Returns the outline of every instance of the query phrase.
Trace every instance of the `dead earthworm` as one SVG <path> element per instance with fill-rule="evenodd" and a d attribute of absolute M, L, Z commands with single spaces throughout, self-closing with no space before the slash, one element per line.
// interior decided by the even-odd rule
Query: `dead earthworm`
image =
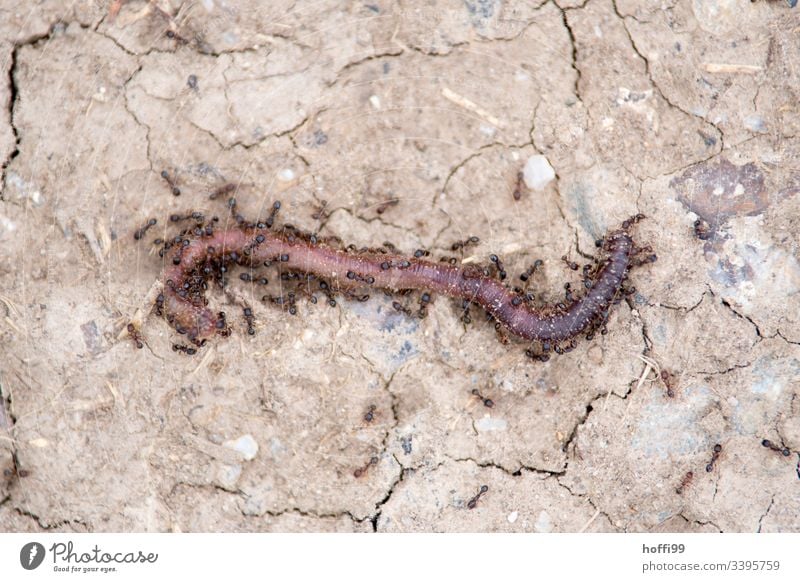
<path fill-rule="evenodd" d="M 332 290 L 349 289 L 366 286 L 393 291 L 409 289 L 422 290 L 461 299 L 479 305 L 511 333 L 526 340 L 553 344 L 573 338 L 605 319 L 609 308 L 619 293 L 630 267 L 656 259 L 654 254 L 643 260 L 633 260 L 636 254 L 648 249 L 637 249 L 629 232 L 630 226 L 643 217 L 639 215 L 623 222 L 623 227 L 610 233 L 600 245 L 608 255 L 591 280 L 586 281 L 587 293 L 567 305 L 538 309 L 523 301 L 523 297 L 475 266 L 457 266 L 397 255 L 369 251 L 357 254 L 334 248 L 313 236 L 303 235 L 291 228 L 277 233 L 264 223 L 250 224 L 241 221 L 238 227 L 221 230 L 208 225 L 176 239 L 167 256 L 167 265 L 163 274 L 165 287 L 157 302 L 158 308 L 179 333 L 198 343 L 225 329 L 224 316 L 214 314 L 207 306 L 205 291 L 209 279 L 224 277 L 229 265 L 256 266 L 278 262 L 283 270 L 313 275 L 327 282 Z"/>

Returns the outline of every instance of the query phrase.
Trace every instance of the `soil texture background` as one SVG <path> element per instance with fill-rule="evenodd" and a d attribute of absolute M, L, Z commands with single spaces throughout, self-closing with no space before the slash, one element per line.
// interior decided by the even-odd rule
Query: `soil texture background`
<path fill-rule="evenodd" d="M 800 518 L 800 10 L 783 1 L 483 0 L 61 1 L 0 4 L 0 531 L 164 531 L 799 532 Z M 560 257 L 582 265 L 598 254 L 594 241 L 639 212 L 647 217 L 633 229 L 637 244 L 652 246 L 659 260 L 631 271 L 632 292 L 610 311 L 606 333 L 542 364 L 527 358 L 522 341 L 499 342 L 494 326 L 473 306 L 469 325 L 458 302 L 437 296 L 419 319 L 419 293 L 401 297 L 374 293 L 369 301 L 297 301 L 297 316 L 260 298 L 266 290 L 232 277 L 228 290 L 209 289 L 210 303 L 228 314 L 233 335 L 213 340 L 192 357 L 171 348 L 182 339 L 152 309 L 163 265 L 152 239 L 176 233 L 169 215 L 199 211 L 226 219 L 230 193 L 245 217 L 267 216 L 275 200 L 283 202 L 277 221 L 362 247 L 390 242 L 409 255 L 418 249 L 480 265 L 499 254 L 513 284 L 538 259 L 544 262 L 527 287 L 549 304 L 564 300 L 564 283 L 582 284 Z M 535 185 L 531 168 L 541 155 L 554 178 Z M 125 331 L 131 320 L 140 325 L 144 347 L 138 350 Z M 253 307 L 255 335 L 248 335 L 241 306 Z M 158 221 L 139 242 L 132 235 L 152 217 Z M 453 251 L 452 245 L 473 235 L 480 243 Z"/>

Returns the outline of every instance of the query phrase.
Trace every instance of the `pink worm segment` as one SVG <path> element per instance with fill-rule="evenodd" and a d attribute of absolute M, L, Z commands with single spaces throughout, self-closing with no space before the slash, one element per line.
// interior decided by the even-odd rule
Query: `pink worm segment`
<path fill-rule="evenodd" d="M 177 245 L 167 256 L 163 308 L 169 321 L 192 340 L 203 340 L 217 333 L 218 317 L 206 307 L 204 297 L 181 296 L 182 286 L 210 259 L 224 260 L 234 252 L 253 267 L 266 261 L 279 261 L 282 269 L 313 274 L 329 282 L 332 289 L 362 287 L 368 284 L 363 281 L 372 278 L 368 286 L 395 291 L 402 289 L 417 289 L 471 301 L 481 306 L 513 334 L 530 341 L 557 342 L 576 337 L 608 308 L 618 292 L 629 267 L 635 244 L 624 228 L 607 236 L 604 247 L 609 253 L 609 258 L 599 270 L 589 291 L 565 310 L 552 313 L 541 313 L 528 305 L 502 283 L 472 269 L 401 256 L 375 253 L 353 254 L 330 247 L 321 242 L 315 244 L 297 237 L 254 227 L 218 230 L 187 240 L 188 246 Z M 348 272 L 355 274 L 361 280 L 348 278 Z M 173 264 L 173 259 L 180 259 L 180 264 Z"/>

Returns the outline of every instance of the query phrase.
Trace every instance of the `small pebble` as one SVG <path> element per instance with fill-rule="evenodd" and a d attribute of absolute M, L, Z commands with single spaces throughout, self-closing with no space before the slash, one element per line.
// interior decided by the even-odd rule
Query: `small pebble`
<path fill-rule="evenodd" d="M 553 526 L 552 519 L 546 511 L 542 510 L 539 515 L 534 525 L 535 532 L 544 533 L 548 533 L 553 530 Z"/>
<path fill-rule="evenodd" d="M 752 132 L 757 133 L 763 133 L 767 131 L 766 125 L 764 120 L 761 116 L 757 115 L 752 115 L 745 117 L 744 122 L 745 128 Z"/>
<path fill-rule="evenodd" d="M 534 155 L 529 158 L 524 166 L 523 175 L 524 182 L 528 188 L 537 191 L 543 190 L 555 177 L 555 171 L 545 156 L 539 155 Z"/>
<path fill-rule="evenodd" d="M 235 440 L 227 441 L 222 445 L 240 453 L 243 459 L 248 461 L 254 459 L 258 452 L 259 447 L 253 436 L 249 434 L 246 434 Z"/>
<path fill-rule="evenodd" d="M 505 419 L 499 418 L 493 418 L 488 415 L 475 421 L 475 427 L 479 432 L 500 431 L 505 431 L 508 427 L 508 423 Z"/>
<path fill-rule="evenodd" d="M 295 177 L 295 172 L 290 168 L 285 168 L 280 171 L 278 175 L 279 180 L 286 182 L 292 181 Z"/>
<path fill-rule="evenodd" d="M 224 489 L 228 490 L 235 489 L 237 482 L 241 475 L 242 471 L 241 465 L 221 465 L 217 471 L 217 483 Z"/>

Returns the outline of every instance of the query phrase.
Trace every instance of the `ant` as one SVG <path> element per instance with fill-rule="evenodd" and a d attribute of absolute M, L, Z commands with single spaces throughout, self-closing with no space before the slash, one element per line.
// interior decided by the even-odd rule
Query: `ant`
<path fill-rule="evenodd" d="M 409 316 L 411 315 L 411 310 L 403 306 L 400 302 L 396 301 L 392 301 L 392 307 L 397 311 L 406 315 Z"/>
<path fill-rule="evenodd" d="M 365 422 L 370 423 L 375 419 L 375 412 L 377 408 L 374 404 L 368 407 L 367 411 L 364 415 L 363 418 Z"/>
<path fill-rule="evenodd" d="M 248 327 L 247 331 L 248 335 L 255 335 L 255 330 L 253 324 L 255 319 L 253 315 L 252 308 L 248 307 L 243 307 L 243 314 Z"/>
<path fill-rule="evenodd" d="M 568 259 L 568 258 L 565 254 L 561 259 L 567 266 L 570 270 L 577 271 L 579 267 L 577 263 Z"/>
<path fill-rule="evenodd" d="M 315 208 L 314 212 L 312 213 L 311 218 L 315 220 L 322 220 L 328 217 L 328 213 L 326 209 L 328 203 L 326 200 L 322 200 Z"/>
<path fill-rule="evenodd" d="M 471 391 L 472 395 L 477 396 L 483 403 L 485 407 L 490 408 L 494 407 L 494 402 L 490 399 L 483 396 L 477 388 Z"/>
<path fill-rule="evenodd" d="M 226 196 L 234 193 L 237 187 L 234 183 L 228 183 L 221 186 L 209 194 L 209 199 L 213 200 L 221 196 Z"/>
<path fill-rule="evenodd" d="M 496 267 L 498 276 L 501 281 L 506 279 L 507 273 L 504 268 L 504 266 L 502 262 L 498 256 L 494 254 L 489 256 L 490 260 Z"/>
<path fill-rule="evenodd" d="M 529 266 L 519 277 L 522 282 L 527 282 L 529 278 L 535 274 L 535 272 L 541 268 L 544 262 L 540 259 L 535 260 L 533 265 Z"/>
<path fill-rule="evenodd" d="M 477 245 L 480 241 L 479 237 L 475 236 L 471 236 L 463 241 L 457 241 L 451 245 L 451 250 L 455 251 L 472 246 Z"/>
<path fill-rule="evenodd" d="M 706 466 L 706 472 L 712 472 L 714 468 L 715 463 L 716 463 L 721 453 L 722 449 L 721 444 L 716 444 L 713 449 L 713 453 L 710 462 Z"/>
<path fill-rule="evenodd" d="M 688 471 L 685 475 L 680 485 L 675 490 L 678 495 L 682 494 L 685 490 L 691 483 L 695 474 L 691 471 Z"/>
<path fill-rule="evenodd" d="M 666 370 L 661 370 L 660 377 L 666 387 L 667 391 L 667 396 L 670 398 L 674 398 L 675 394 L 673 380 L 674 376 Z"/>
<path fill-rule="evenodd" d="M 379 460 L 377 456 L 373 456 L 365 466 L 357 469 L 354 472 L 354 477 L 358 478 L 365 474 L 371 466 L 377 465 L 378 461 Z"/>
<path fill-rule="evenodd" d="M 146 224 L 135 231 L 133 236 L 135 241 L 141 240 L 145 235 L 149 229 L 157 223 L 157 218 L 150 218 Z"/>
<path fill-rule="evenodd" d="M 7 479 L 16 476 L 20 478 L 25 478 L 30 476 L 30 471 L 19 467 L 19 463 L 15 454 L 12 454 L 12 464 L 11 468 L 7 468 L 3 469 L 3 477 Z"/>
<path fill-rule="evenodd" d="M 470 314 L 470 308 L 471 302 L 465 298 L 462 302 L 462 314 L 461 319 L 464 324 L 470 324 L 472 320 Z"/>
<path fill-rule="evenodd" d="M 703 240 L 708 240 L 712 237 L 713 233 L 711 225 L 705 220 L 701 218 L 698 218 L 693 225 L 694 234 L 698 239 Z"/>
<path fill-rule="evenodd" d="M 514 200 L 517 201 L 521 200 L 522 194 L 524 187 L 524 174 L 521 170 L 517 172 L 515 187 L 512 195 Z"/>
<path fill-rule="evenodd" d="M 133 323 L 127 323 L 127 329 L 129 336 L 135 344 L 138 349 L 142 349 L 143 347 L 142 336 L 140 332 Z M 163 296 L 162 298 L 162 307 L 163 305 Z"/>
<path fill-rule="evenodd" d="M 191 347 L 179 344 L 173 344 L 172 347 L 173 351 L 185 353 L 187 355 L 193 355 L 197 353 L 196 349 Z"/>
<path fill-rule="evenodd" d="M 478 493 L 468 501 L 467 506 L 468 509 L 473 509 L 476 507 L 479 500 L 481 496 L 485 494 L 489 489 L 487 485 L 482 485 Z"/>
<path fill-rule="evenodd" d="M 431 294 L 428 292 L 423 292 L 421 295 L 419 300 L 420 308 L 417 313 L 420 319 L 424 319 L 427 315 L 427 308 L 431 300 Z"/>
<path fill-rule="evenodd" d="M 264 223 L 267 228 L 272 228 L 276 216 L 281 208 L 281 201 L 275 201 L 269 216 Z M 288 255 L 287 258 L 288 261 Z"/>
<path fill-rule="evenodd" d="M 376 210 L 376 214 L 381 215 L 390 207 L 398 205 L 400 201 L 396 198 L 391 198 L 379 204 Z"/>
<path fill-rule="evenodd" d="M 787 457 L 791 454 L 791 452 L 788 447 L 781 447 L 771 441 L 767 439 L 763 439 L 761 443 L 763 447 L 768 448 L 774 451 L 779 452 L 784 456 Z"/>
<path fill-rule="evenodd" d="M 166 170 L 162 170 L 161 175 L 162 179 L 164 179 L 167 183 L 171 189 L 172 194 L 177 197 L 181 195 L 181 190 L 176 186 L 175 178 L 170 176 L 169 172 Z"/>

